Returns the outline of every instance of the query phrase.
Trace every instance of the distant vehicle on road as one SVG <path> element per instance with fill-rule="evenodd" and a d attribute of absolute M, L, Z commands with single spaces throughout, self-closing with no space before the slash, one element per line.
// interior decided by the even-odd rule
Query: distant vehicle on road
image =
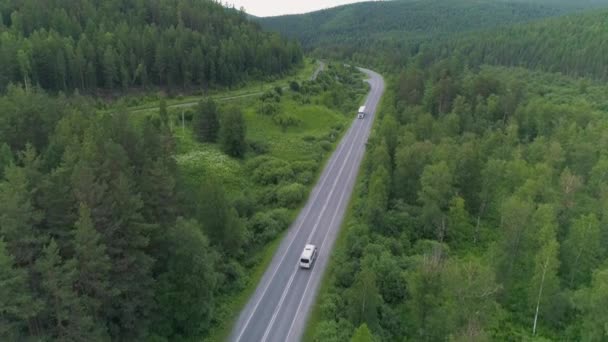
<path fill-rule="evenodd" d="M 317 254 L 317 249 L 315 245 L 307 244 L 304 249 L 301 256 L 300 261 L 300 267 L 303 268 L 311 268 L 312 264 L 313 264 Z"/>
<path fill-rule="evenodd" d="M 366 113 L 365 112 L 365 106 L 362 106 L 359 108 L 358 115 L 357 117 L 360 119 L 363 119 L 364 118 Z"/>

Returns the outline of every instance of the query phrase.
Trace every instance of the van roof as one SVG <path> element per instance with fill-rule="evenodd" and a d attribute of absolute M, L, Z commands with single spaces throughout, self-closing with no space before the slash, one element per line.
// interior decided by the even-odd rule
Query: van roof
<path fill-rule="evenodd" d="M 312 255 L 313 250 L 316 248 L 315 246 L 311 244 L 307 244 L 305 247 L 301 257 L 307 259 L 311 257 Z"/>
<path fill-rule="evenodd" d="M 360 112 L 365 110 L 365 106 L 361 106 L 359 109 Z"/>

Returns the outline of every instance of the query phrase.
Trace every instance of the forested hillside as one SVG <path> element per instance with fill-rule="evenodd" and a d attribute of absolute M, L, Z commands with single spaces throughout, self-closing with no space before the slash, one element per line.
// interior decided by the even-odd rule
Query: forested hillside
<path fill-rule="evenodd" d="M 608 266 L 608 162 L 606 132 L 608 128 L 608 87 L 590 82 L 515 68 L 484 67 L 477 71 L 466 70 L 457 60 L 445 60 L 420 70 L 412 62 L 394 82 L 383 103 L 381 119 L 374 134 L 348 222 L 333 259 L 326 286 L 315 313 L 309 339 L 316 341 L 344 341 L 370 333 L 381 341 L 444 341 L 568 340 L 601 342 L 606 340 Z"/>
<path fill-rule="evenodd" d="M 298 44 L 284 40 L 277 35 L 264 32 L 255 24 L 248 21 L 245 14 L 222 6 L 211 0 L 155 0 L 145 1 L 127 0 L 123 1 L 59 0 L 40 1 L 34 0 L 0 0 L 0 91 L 5 91 L 8 83 L 20 83 L 28 87 L 39 85 L 46 90 L 59 91 L 77 90 L 90 92 L 100 88 L 107 90 L 124 90 L 134 87 L 156 87 L 178 88 L 222 86 L 231 86 L 253 77 L 257 78 L 281 74 L 301 61 L 302 55 Z"/>
<path fill-rule="evenodd" d="M 549 19 L 533 23 L 477 33 L 463 36 L 457 39 L 446 40 L 440 43 L 427 45 L 422 54 L 424 60 L 428 62 L 430 58 L 437 60 L 452 55 L 458 55 L 471 66 L 478 66 L 484 64 L 489 64 L 511 66 L 520 66 L 552 72 L 559 72 L 574 76 L 585 76 L 604 80 L 608 79 L 608 42 L 605 38 L 608 34 L 608 9 L 597 12 Z"/>
<path fill-rule="evenodd" d="M 370 45 L 416 41 L 451 33 L 483 29 L 528 21 L 601 5 L 602 1 L 527 1 L 463 0 L 448 1 L 444 0 L 396 0 L 383 2 L 366 2 L 343 6 L 301 15 L 292 15 L 257 19 L 263 27 L 280 32 L 288 36 L 298 38 L 308 49 L 331 49 L 348 48 L 350 53 Z"/>

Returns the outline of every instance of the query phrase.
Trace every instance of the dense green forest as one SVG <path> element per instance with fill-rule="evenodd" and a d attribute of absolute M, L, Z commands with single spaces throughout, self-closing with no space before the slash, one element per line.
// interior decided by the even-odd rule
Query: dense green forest
<path fill-rule="evenodd" d="M 250 80 L 277 79 L 302 64 L 300 44 L 263 31 L 242 13 L 212 1 L 0 1 L 0 341 L 46 340 L 74 341 L 199 340 L 226 319 L 229 300 L 243 290 L 260 256 L 245 257 L 244 250 L 263 247 L 289 225 L 291 209 L 298 206 L 324 155 L 332 149 L 332 143 L 314 134 L 307 145 L 318 160 L 296 166 L 283 161 L 284 179 L 296 185 L 289 188 L 281 181 L 243 193 L 228 192 L 221 180 L 208 173 L 193 183 L 180 158 L 185 140 L 175 128 L 184 124 L 162 98 L 158 109 L 139 114 L 120 106 L 109 106 L 95 95 L 126 95 L 126 90 L 143 89 L 148 93 L 160 89 L 173 93 L 198 88 L 234 87 Z M 251 141 L 244 113 L 246 104 L 217 105 L 209 99 L 186 113 L 189 133 L 239 167 L 250 159 L 273 151 L 266 141 Z M 359 93 L 351 89 L 352 77 L 346 69 L 335 69 L 313 82 L 292 82 L 293 91 L 277 87 L 267 102 L 274 112 L 266 115 L 279 132 L 300 124 L 278 102 L 316 104 L 334 117 Z M 342 127 L 323 127 L 322 133 L 336 139 Z M 333 102 L 324 100 L 330 88 L 344 90 Z M 261 169 L 254 174 L 264 179 L 273 179 Z M 255 108 L 263 106 L 264 101 L 253 98 Z"/>
<path fill-rule="evenodd" d="M 315 54 L 339 57 L 383 69 L 390 80 L 351 205 L 305 339 L 312 341 L 466 341 L 545 340 L 606 341 L 608 262 L 608 184 L 607 171 L 608 87 L 598 82 L 608 78 L 605 45 L 607 10 L 562 16 L 523 23 L 501 22 L 501 12 L 486 15 L 479 22 L 501 23 L 502 27 L 474 27 L 463 29 L 461 18 L 434 23 L 446 14 L 427 2 L 429 35 L 420 35 L 415 27 L 391 28 L 389 19 L 382 29 L 365 28 L 365 15 L 353 16 L 357 7 L 386 5 L 379 3 L 354 5 L 295 18 L 295 22 L 316 19 L 319 32 L 342 26 L 360 34 L 344 40 L 338 32 L 332 38 L 306 41 Z M 475 13 L 472 5 L 464 16 Z M 444 26 L 453 32 L 440 32 Z M 334 13 L 338 19 L 324 17 Z"/>
<path fill-rule="evenodd" d="M 383 102 L 381 120 L 377 124 L 348 219 L 314 317 L 320 317 L 311 328 L 310 339 L 316 341 L 345 341 L 367 329 L 380 341 L 436 341 L 543 340 L 606 341 L 608 252 L 608 162 L 606 132 L 608 128 L 607 86 L 556 75 L 513 68 L 485 67 L 478 71 L 468 70 L 454 61 L 443 61 L 421 70 L 412 63 L 396 78 Z"/>
<path fill-rule="evenodd" d="M 439 43 L 426 46 L 423 53 L 425 59 L 430 58 L 437 60 L 453 55 L 463 56 L 469 65 L 474 66 L 485 64 L 495 64 L 509 66 L 521 66 L 553 72 L 559 72 L 574 76 L 584 76 L 604 80 L 608 79 L 608 42 L 604 38 L 608 33 L 608 28 L 605 24 L 608 20 L 608 10 L 601 10 L 596 12 L 549 19 L 524 25 L 472 34 Z"/>
<path fill-rule="evenodd" d="M 481 1 L 462 0 L 454 1 L 433 0 L 429 1 L 392 1 L 387 3 L 375 2 L 355 4 L 303 15 L 263 18 L 259 19 L 263 26 L 300 39 L 316 55 L 323 57 L 345 59 L 391 72 L 415 57 L 422 68 L 437 61 L 456 56 L 472 69 L 484 64 L 525 67 L 575 76 L 585 76 L 604 80 L 608 78 L 608 46 L 604 37 L 607 33 L 605 23 L 608 17 L 607 2 L 529 1 L 525 2 Z M 593 9 L 585 13 L 568 14 Z"/>
<path fill-rule="evenodd" d="M 222 105 L 209 99 L 186 111 L 187 125 L 183 130 L 180 112 L 168 107 L 163 99 L 158 110 L 135 114 L 122 109 L 97 112 L 94 100 L 80 96 L 49 96 L 41 90 L 10 86 L 0 100 L 0 337 L 3 341 L 40 340 L 82 341 L 135 340 L 157 341 L 198 340 L 232 319 L 231 302 L 250 283 L 251 269 L 259 263 L 261 255 L 245 251 L 262 250 L 289 226 L 294 211 L 305 198 L 325 155 L 331 151 L 348 117 L 341 114 L 357 104 L 365 89 L 359 75 L 346 67 L 331 67 L 314 81 L 292 82 L 289 91 L 279 87 L 262 95 Z M 214 151 L 217 158 L 200 163 L 196 156 Z M 284 138 L 298 139 L 291 151 L 284 148 Z M 226 177 L 234 174 L 240 187 L 231 186 Z"/>
<path fill-rule="evenodd" d="M 51 0 L 47 1 L 27 0 L 1 0 L 0 6 L 0 91 L 5 91 L 9 83 L 22 83 L 25 87 L 38 86 L 51 91 L 64 91 L 126 90 L 130 88 L 165 87 L 169 89 L 236 85 L 248 79 L 282 74 L 301 61 L 302 55 L 299 44 L 262 31 L 259 26 L 249 21 L 244 13 L 224 7 L 211 0 L 92 1 L 88 0 Z"/>
<path fill-rule="evenodd" d="M 383 44 L 413 40 L 417 42 L 440 35 L 484 29 L 529 21 L 608 4 L 604 1 L 553 1 L 549 0 L 531 1 L 460 0 L 453 1 L 437 0 L 396 0 L 384 2 L 366 2 L 347 5 L 301 15 L 291 15 L 256 19 L 265 28 L 283 33 L 288 36 L 298 38 L 304 46 L 310 49 L 335 49 L 348 46 L 350 54 L 372 43 Z"/>

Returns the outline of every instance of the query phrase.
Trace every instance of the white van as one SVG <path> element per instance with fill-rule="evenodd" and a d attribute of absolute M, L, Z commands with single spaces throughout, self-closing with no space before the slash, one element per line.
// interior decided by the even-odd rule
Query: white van
<path fill-rule="evenodd" d="M 365 106 L 361 106 L 359 109 L 358 113 L 358 117 L 359 119 L 363 119 L 365 115 Z"/>
<path fill-rule="evenodd" d="M 313 264 L 317 254 L 317 249 L 315 245 L 307 244 L 304 249 L 301 255 L 299 264 L 301 268 L 311 268 L 312 264 Z"/>

